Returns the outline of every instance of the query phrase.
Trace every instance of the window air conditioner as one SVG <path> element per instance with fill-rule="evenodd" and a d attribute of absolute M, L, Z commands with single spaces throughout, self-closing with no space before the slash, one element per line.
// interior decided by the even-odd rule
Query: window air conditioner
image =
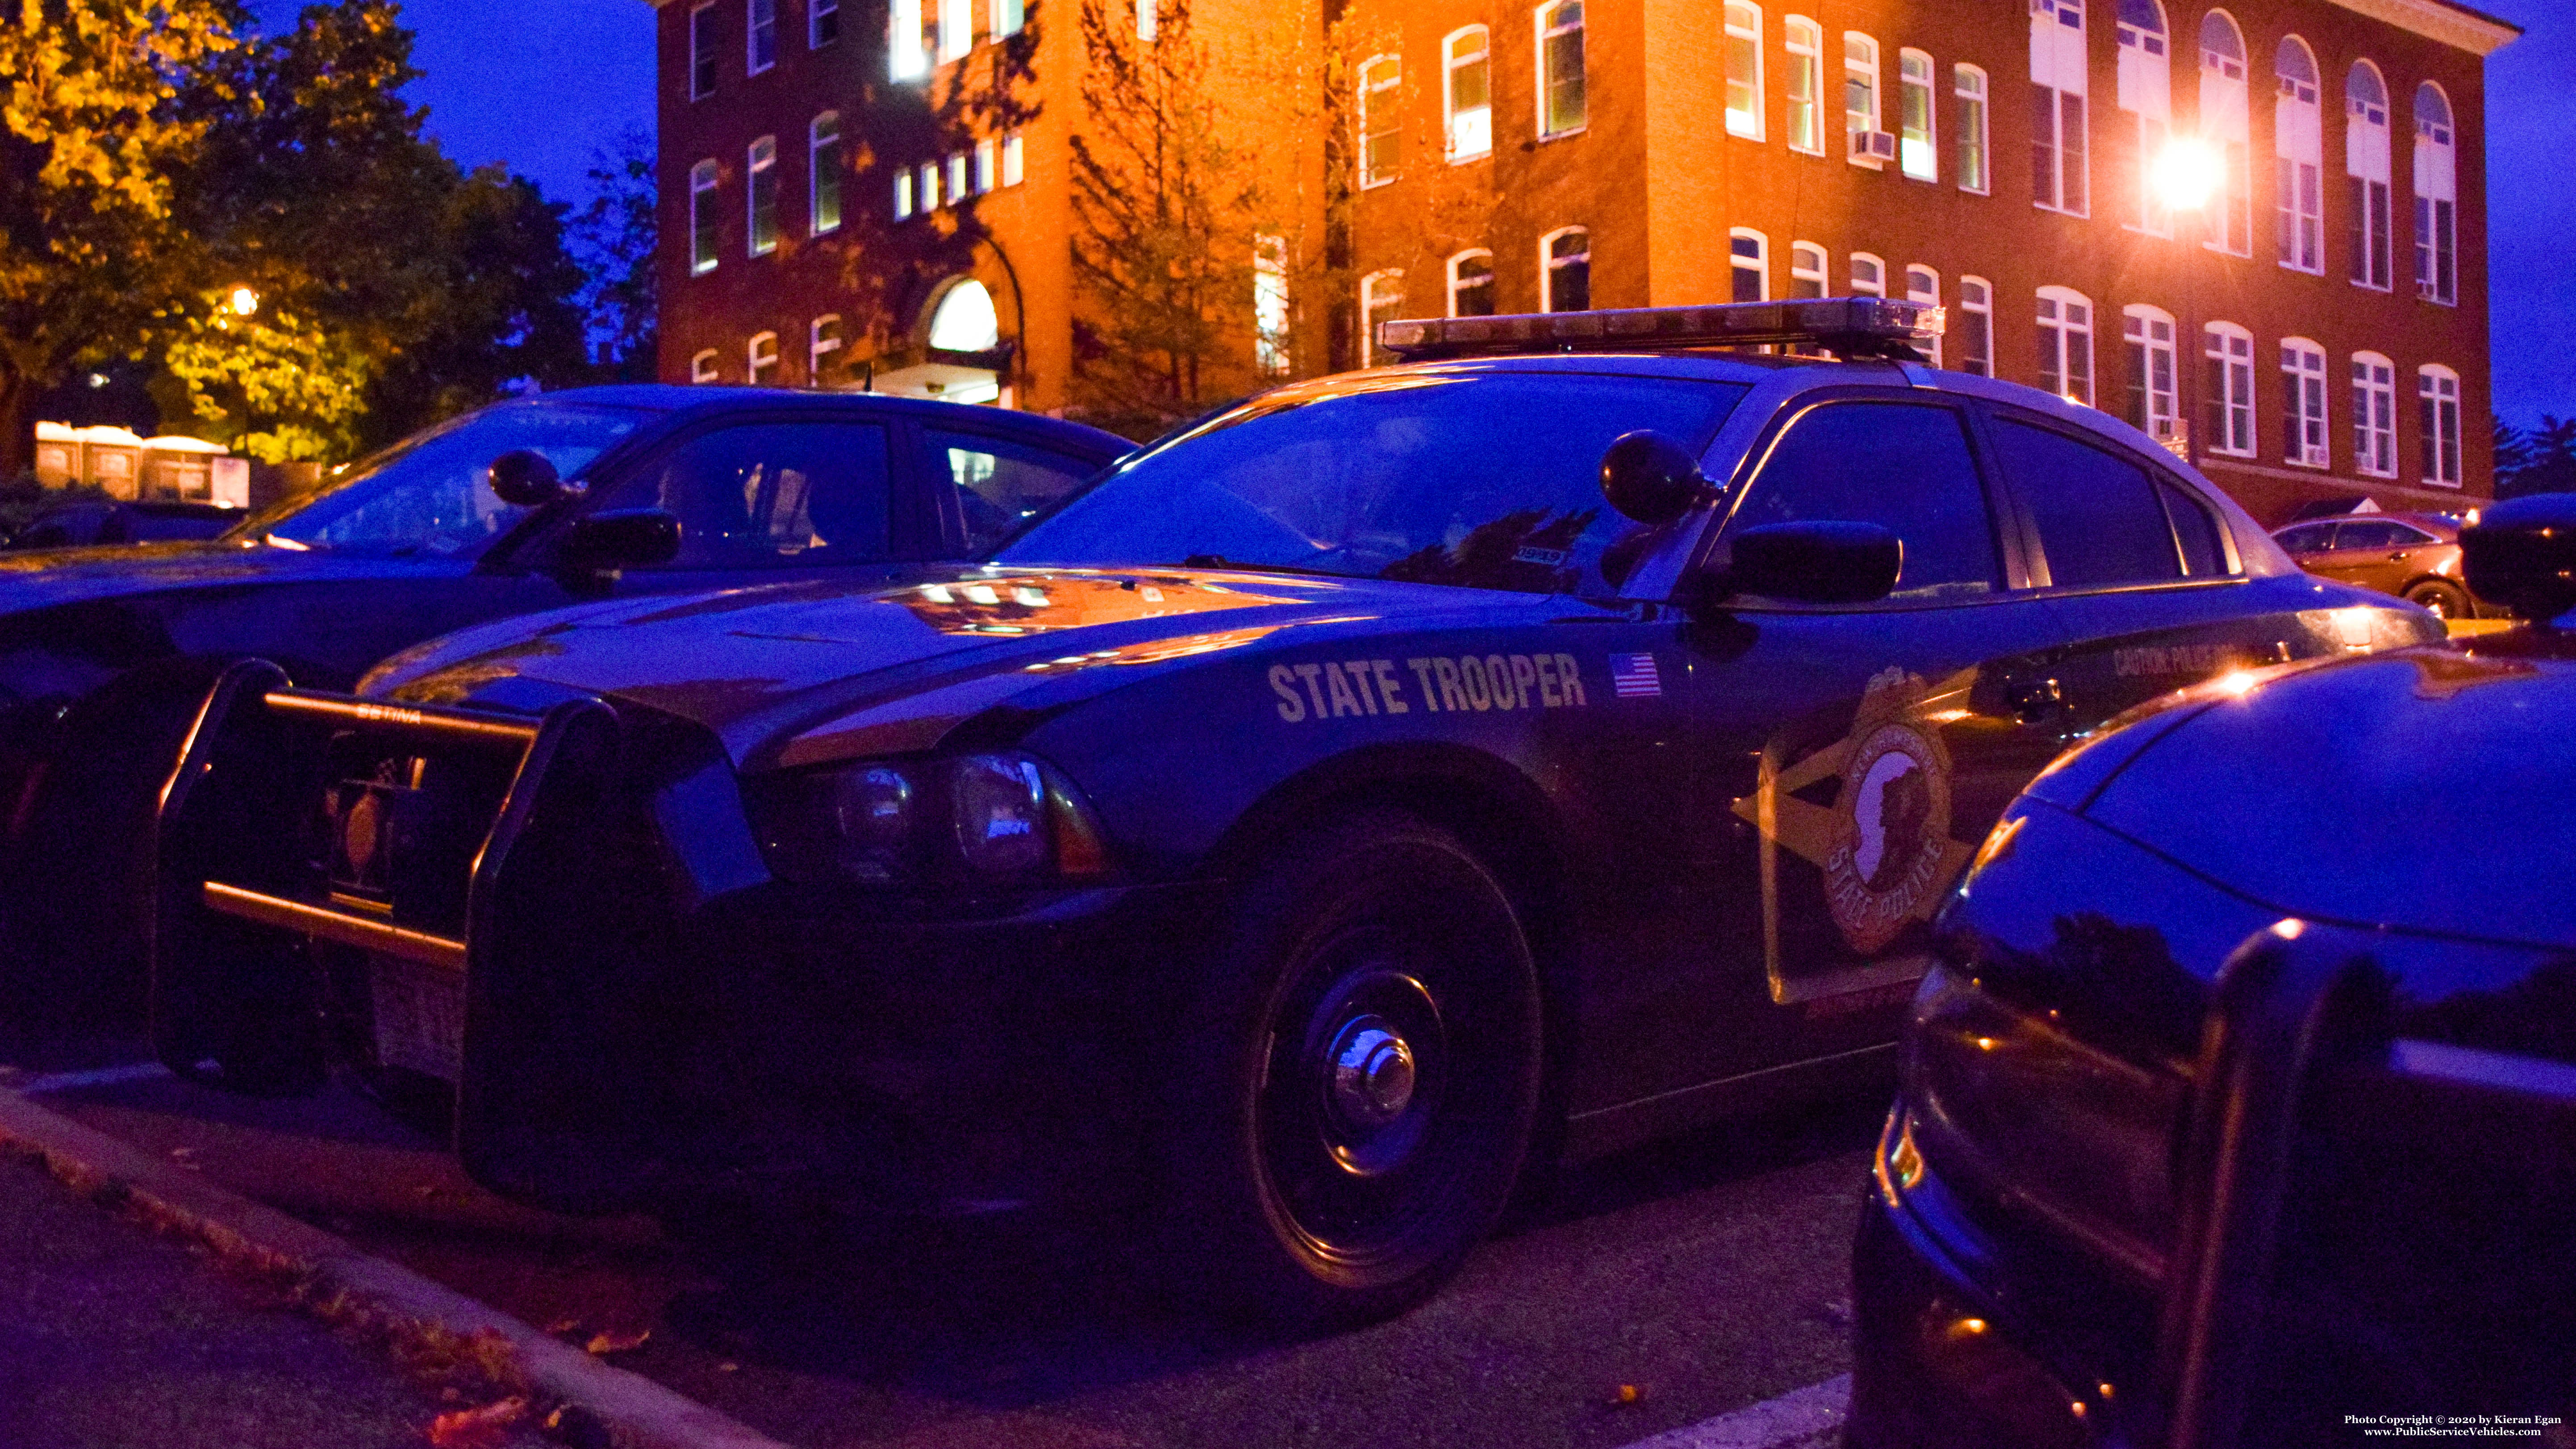
<path fill-rule="evenodd" d="M 1850 154 L 1855 158 L 1864 157 L 1881 160 L 1893 160 L 1897 153 L 1896 138 L 1892 133 L 1873 130 L 1868 131 L 1854 130 L 1849 133 Z"/>

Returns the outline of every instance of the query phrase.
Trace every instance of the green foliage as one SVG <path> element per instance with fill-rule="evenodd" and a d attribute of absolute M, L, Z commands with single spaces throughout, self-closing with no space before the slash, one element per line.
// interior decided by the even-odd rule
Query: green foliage
<path fill-rule="evenodd" d="M 0 539 L 24 528 L 37 514 L 59 503 L 107 499 L 105 491 L 94 486 L 76 484 L 61 488 L 47 488 L 31 473 L 23 473 L 0 485 Z"/>
<path fill-rule="evenodd" d="M 657 304 L 655 255 L 657 231 L 656 149 L 651 135 L 631 130 L 613 148 L 596 152 L 586 175 L 594 190 L 591 202 L 569 222 L 572 254 L 587 275 L 580 297 L 595 348 L 595 366 L 610 379 L 649 382 L 656 376 Z"/>
<path fill-rule="evenodd" d="M 2518 429 L 2499 418 L 2495 422 L 2496 496 L 2506 498 L 2546 492 L 2576 492 L 2576 419 L 2565 420 L 2544 414 L 2539 429 Z"/>

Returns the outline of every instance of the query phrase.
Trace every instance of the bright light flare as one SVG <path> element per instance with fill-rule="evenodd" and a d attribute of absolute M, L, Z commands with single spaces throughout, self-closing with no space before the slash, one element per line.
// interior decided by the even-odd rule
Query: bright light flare
<path fill-rule="evenodd" d="M 2217 147 L 2196 137 L 2178 136 L 2170 139 L 2152 162 L 2148 184 L 2163 205 L 2174 210 L 2193 211 L 2204 207 L 2225 182 L 2225 162 Z"/>
<path fill-rule="evenodd" d="M 255 314 L 259 307 L 261 299 L 256 291 L 247 285 L 240 285 L 231 289 L 225 299 L 223 308 L 235 316 L 246 318 Z"/>

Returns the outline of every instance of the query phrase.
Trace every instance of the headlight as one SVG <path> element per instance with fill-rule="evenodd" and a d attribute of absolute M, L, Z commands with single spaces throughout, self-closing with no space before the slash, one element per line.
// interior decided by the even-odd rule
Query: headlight
<path fill-rule="evenodd" d="M 780 875 L 793 880 L 837 877 L 877 884 L 929 886 L 1097 877 L 1108 871 L 1104 834 L 1070 782 L 1036 758 L 1018 753 L 982 753 L 957 757 L 863 762 L 769 778 L 747 787 L 747 801 L 760 819 L 763 847 Z"/>
<path fill-rule="evenodd" d="M 976 755 L 956 761 L 951 776 L 956 843 L 963 859 L 972 870 L 989 875 L 1021 874 L 1046 862 L 1049 852 L 1046 791 L 1037 762 L 1024 756 Z"/>
<path fill-rule="evenodd" d="M 860 879 L 890 882 L 903 870 L 904 854 L 914 829 L 914 786 L 900 770 L 882 765 L 840 771 L 834 776 L 829 805 L 831 824 L 837 837 L 839 863 Z"/>

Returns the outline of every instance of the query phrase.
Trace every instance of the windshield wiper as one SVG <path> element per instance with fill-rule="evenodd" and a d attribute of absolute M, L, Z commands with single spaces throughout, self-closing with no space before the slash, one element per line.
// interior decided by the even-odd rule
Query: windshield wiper
<path fill-rule="evenodd" d="M 1353 578 L 1358 576 L 1335 571 L 1289 564 L 1230 560 L 1221 554 L 1203 553 L 1186 556 L 1179 566 L 1186 568 L 1224 569 L 1247 572 L 1272 572 L 1334 578 Z"/>

